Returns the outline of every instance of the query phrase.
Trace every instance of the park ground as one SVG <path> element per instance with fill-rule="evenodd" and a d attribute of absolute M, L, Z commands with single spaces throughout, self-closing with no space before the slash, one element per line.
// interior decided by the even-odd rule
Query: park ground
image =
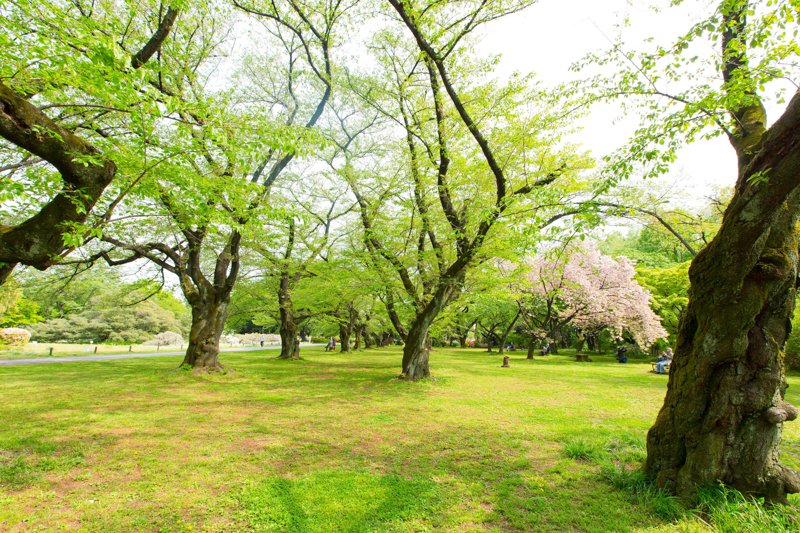
<path fill-rule="evenodd" d="M 222 361 L 232 372 L 200 376 L 177 368 L 181 356 L 0 368 L 0 530 L 175 531 L 762 531 L 797 530 L 791 519 L 798 506 L 770 511 L 713 490 L 705 494 L 702 506 L 693 512 L 642 482 L 638 469 L 644 457 L 644 438 L 663 400 L 667 377 L 651 374 L 646 359 L 621 366 L 610 356 L 597 356 L 592 363 L 577 363 L 566 354 L 526 361 L 522 352 L 511 353 L 511 368 L 500 368 L 500 356 L 479 350 L 436 350 L 431 357 L 434 379 L 414 384 L 397 380 L 401 354 L 396 348 L 330 355 L 318 348 L 303 350 L 303 361 L 277 361 L 272 351 L 223 354 Z M 783 462 L 800 468 L 800 422 L 785 427 L 782 449 Z M 790 375 L 789 402 L 800 405 L 800 376 Z"/>
<path fill-rule="evenodd" d="M 110 355 L 132 353 L 151 353 L 185 351 L 185 345 L 146 345 L 142 344 L 126 345 L 98 344 L 40 343 L 42 344 L 28 344 L 22 347 L 0 350 L 0 361 L 9 361 L 32 358 L 51 358 L 98 355 Z M 257 347 L 257 344 L 243 344 L 233 345 L 221 344 L 222 350 Z M 280 344 L 268 344 L 272 348 L 279 348 Z"/>

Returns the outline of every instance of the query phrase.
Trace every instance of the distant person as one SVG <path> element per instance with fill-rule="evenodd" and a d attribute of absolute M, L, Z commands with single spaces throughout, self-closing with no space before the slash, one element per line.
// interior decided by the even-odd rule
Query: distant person
<path fill-rule="evenodd" d="M 667 349 L 663 351 L 656 361 L 655 370 L 657 374 L 666 374 L 666 366 L 670 365 L 673 358 L 673 353 L 671 348 L 667 348 Z"/>
<path fill-rule="evenodd" d="M 259 341 L 260 339 L 260 346 L 263 347 L 264 347 L 265 339 L 265 335 L 262 333 L 260 336 Z"/>
<path fill-rule="evenodd" d="M 627 348 L 623 346 L 618 346 L 616 352 L 616 358 L 619 363 L 623 363 L 623 364 L 628 362 L 628 357 L 626 354 Z"/>

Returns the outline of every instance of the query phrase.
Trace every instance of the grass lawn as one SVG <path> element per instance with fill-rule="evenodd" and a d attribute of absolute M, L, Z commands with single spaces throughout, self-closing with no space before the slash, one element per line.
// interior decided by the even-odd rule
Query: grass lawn
<path fill-rule="evenodd" d="M 179 357 L 0 368 L 0 530 L 177 531 L 703 531 L 733 531 L 712 513 L 687 513 L 677 503 L 642 484 L 636 471 L 644 456 L 644 437 L 663 399 L 667 377 L 650 374 L 647 362 L 619 365 L 610 357 L 596 357 L 593 363 L 577 363 L 562 355 L 526 361 L 523 353 L 513 352 L 509 369 L 500 368 L 500 357 L 477 350 L 436 350 L 431 356 L 434 381 L 409 384 L 393 379 L 399 371 L 400 351 L 389 349 L 341 355 L 304 348 L 304 361 L 276 361 L 274 351 L 223 354 L 222 361 L 234 372 L 223 375 L 196 375 L 176 368 Z M 745 513 L 738 525 L 753 520 L 752 532 L 768 530 L 790 511 L 768 513 L 743 503 L 724 517 Z M 785 462 L 800 468 L 800 422 L 786 425 L 782 454 Z M 789 402 L 800 406 L 800 376 L 790 376 Z"/>

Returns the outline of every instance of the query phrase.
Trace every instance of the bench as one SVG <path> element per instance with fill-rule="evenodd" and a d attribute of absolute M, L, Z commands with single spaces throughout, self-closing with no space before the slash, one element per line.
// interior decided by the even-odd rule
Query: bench
<path fill-rule="evenodd" d="M 575 353 L 576 361 L 581 362 L 592 362 L 592 360 L 590 359 L 588 354 L 587 354 Z"/>
<path fill-rule="evenodd" d="M 657 362 L 651 362 L 651 366 L 652 370 L 650 370 L 654 373 L 657 373 L 656 368 Z M 668 375 L 670 368 L 670 364 L 672 363 L 669 363 L 664 366 L 664 370 Z"/>

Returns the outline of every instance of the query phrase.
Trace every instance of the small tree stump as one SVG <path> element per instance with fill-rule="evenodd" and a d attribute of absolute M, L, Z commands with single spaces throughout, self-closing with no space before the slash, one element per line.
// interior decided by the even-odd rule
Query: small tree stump
<path fill-rule="evenodd" d="M 510 367 L 509 360 L 509 356 L 504 356 L 503 360 L 503 364 L 500 366 L 504 368 L 508 368 Z"/>

